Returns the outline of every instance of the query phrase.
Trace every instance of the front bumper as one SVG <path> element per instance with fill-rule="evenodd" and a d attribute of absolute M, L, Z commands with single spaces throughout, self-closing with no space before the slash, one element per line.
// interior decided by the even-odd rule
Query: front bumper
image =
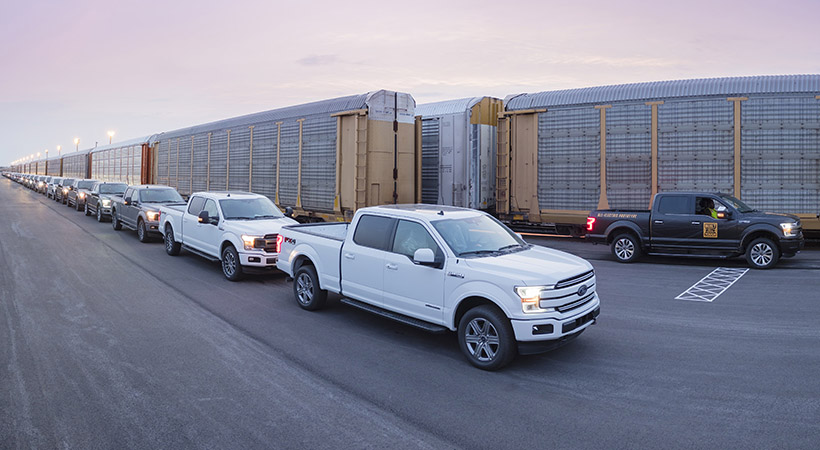
<path fill-rule="evenodd" d="M 145 221 L 146 229 L 147 232 L 151 235 L 159 236 L 161 234 L 159 230 L 159 221 Z M 110 215 L 110 211 L 109 209 L 109 213 Z"/>
<path fill-rule="evenodd" d="M 595 322 L 600 310 L 600 301 L 596 293 L 594 301 L 575 311 L 569 312 L 560 318 L 552 317 L 528 319 L 512 319 L 511 322 L 516 340 L 522 343 L 532 343 L 559 340 L 566 336 L 572 335 L 587 328 Z"/>
<path fill-rule="evenodd" d="M 798 238 L 786 238 L 780 239 L 780 250 L 783 255 L 793 255 L 797 253 L 803 249 L 805 245 L 805 241 L 803 237 L 801 232 Z"/>
<path fill-rule="evenodd" d="M 275 267 L 278 259 L 279 253 L 255 252 L 249 252 L 245 251 L 243 252 L 239 252 L 240 260 L 240 264 L 243 266 L 258 267 L 262 268 Z"/>

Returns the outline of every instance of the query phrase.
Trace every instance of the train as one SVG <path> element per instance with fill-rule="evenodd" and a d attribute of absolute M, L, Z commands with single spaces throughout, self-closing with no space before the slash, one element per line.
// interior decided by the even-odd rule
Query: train
<path fill-rule="evenodd" d="M 657 191 L 697 190 L 729 193 L 762 210 L 799 215 L 807 233 L 820 233 L 820 75 L 780 75 L 663 81 L 509 95 L 503 99 L 487 96 L 417 105 L 411 94 L 384 90 L 293 106 L 204 124 L 13 166 L 12 171 L 174 186 L 183 195 L 202 190 L 243 190 L 266 195 L 283 208 L 291 207 L 300 221 L 346 221 L 360 207 L 391 203 L 427 203 L 469 207 L 488 211 L 515 229 L 582 236 L 588 211 L 599 208 L 646 209 Z"/>

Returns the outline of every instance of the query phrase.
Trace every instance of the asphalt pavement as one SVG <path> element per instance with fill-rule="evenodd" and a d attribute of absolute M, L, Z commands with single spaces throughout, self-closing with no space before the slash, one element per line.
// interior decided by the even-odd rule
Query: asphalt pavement
<path fill-rule="evenodd" d="M 748 271 L 710 303 L 674 299 L 718 267 L 745 268 L 743 260 L 685 260 L 651 257 L 630 265 L 614 263 L 607 248 L 579 240 L 526 237 L 530 242 L 569 251 L 586 258 L 595 266 L 603 306 L 599 322 L 570 344 L 551 353 L 518 358 L 503 371 L 491 373 L 472 368 L 460 354 L 454 334 L 434 335 L 350 308 L 333 297 L 323 312 L 303 312 L 293 299 L 292 285 L 278 272 L 255 275 L 235 284 L 224 279 L 218 265 L 184 251 L 177 257 L 166 256 L 160 242 L 141 244 L 132 231 L 118 231 L 3 178 L 0 182 L 0 448 L 720 448 L 816 448 L 820 429 L 820 351 L 819 251 L 810 249 L 768 271 Z"/>

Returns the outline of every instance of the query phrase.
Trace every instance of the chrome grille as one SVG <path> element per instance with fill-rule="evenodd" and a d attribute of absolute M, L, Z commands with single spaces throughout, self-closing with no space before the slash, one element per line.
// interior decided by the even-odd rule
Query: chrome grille
<path fill-rule="evenodd" d="M 555 284 L 554 289 L 559 289 L 568 287 L 573 285 L 578 284 L 590 279 L 594 276 L 594 269 L 589 271 L 573 277 L 562 280 Z"/>
<path fill-rule="evenodd" d="M 558 311 L 562 313 L 573 309 L 578 308 L 584 305 L 592 300 L 594 296 L 594 291 L 593 293 L 573 302 L 554 308 Z"/>

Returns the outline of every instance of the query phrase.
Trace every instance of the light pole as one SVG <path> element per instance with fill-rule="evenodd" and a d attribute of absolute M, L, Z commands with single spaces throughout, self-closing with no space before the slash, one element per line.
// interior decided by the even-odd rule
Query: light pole
<path fill-rule="evenodd" d="M 109 131 L 107 132 L 109 139 L 109 146 L 112 142 L 112 139 L 115 134 L 115 132 L 113 131 Z"/>
<path fill-rule="evenodd" d="M 75 146 L 75 151 L 78 151 L 78 147 L 80 139 L 79 138 L 75 138 L 74 140 Z"/>
<path fill-rule="evenodd" d="M 61 145 L 57 145 L 58 155 L 59 158 L 61 151 Z"/>

